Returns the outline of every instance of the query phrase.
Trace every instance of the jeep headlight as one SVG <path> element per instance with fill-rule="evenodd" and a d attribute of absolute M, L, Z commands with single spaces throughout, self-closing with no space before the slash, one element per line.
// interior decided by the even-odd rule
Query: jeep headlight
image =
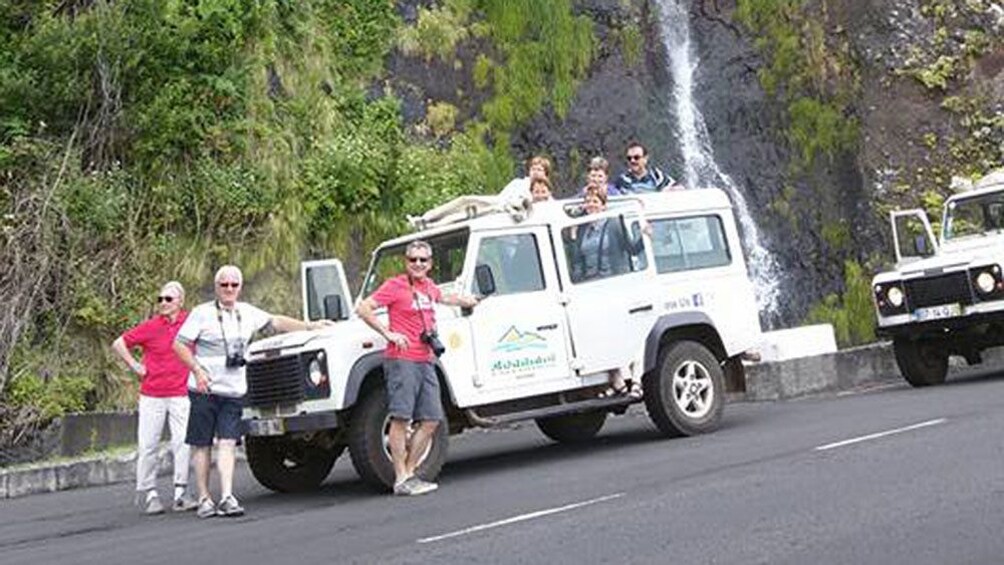
<path fill-rule="evenodd" d="M 319 387 L 327 380 L 327 376 L 325 373 L 325 368 L 323 363 L 324 359 L 324 352 L 319 352 L 310 362 L 308 366 L 308 378 L 310 383 L 315 387 Z"/>
<path fill-rule="evenodd" d="M 893 306 L 897 308 L 901 307 L 904 302 L 904 295 L 901 289 L 897 286 L 891 286 L 886 293 L 886 297 L 889 303 Z"/>
<path fill-rule="evenodd" d="M 977 275 L 975 282 L 978 290 L 984 294 L 990 294 L 995 290 L 997 281 L 996 277 L 988 271 L 983 271 Z"/>

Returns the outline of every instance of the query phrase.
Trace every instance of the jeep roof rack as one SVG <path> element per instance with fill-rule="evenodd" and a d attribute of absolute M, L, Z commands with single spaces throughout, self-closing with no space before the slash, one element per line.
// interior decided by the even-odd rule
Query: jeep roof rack
<path fill-rule="evenodd" d="M 420 216 L 408 216 L 407 220 L 412 227 L 417 230 L 422 230 L 470 220 L 492 214 L 508 213 L 514 221 L 520 222 L 526 219 L 530 210 L 530 202 L 519 200 L 506 201 L 497 195 L 466 195 L 455 198 L 444 204 L 434 207 Z"/>

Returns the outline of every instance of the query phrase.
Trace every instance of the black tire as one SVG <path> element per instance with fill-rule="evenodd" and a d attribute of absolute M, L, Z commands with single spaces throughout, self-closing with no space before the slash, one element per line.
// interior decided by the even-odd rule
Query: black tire
<path fill-rule="evenodd" d="M 724 408 L 725 400 L 724 373 L 718 360 L 703 344 L 693 341 L 679 341 L 667 345 L 663 351 L 656 371 L 646 376 L 644 384 L 644 399 L 649 416 L 658 429 L 668 437 L 688 436 L 712 431 L 719 425 Z"/>
<path fill-rule="evenodd" d="M 949 356 L 941 344 L 934 340 L 912 340 L 905 338 L 895 338 L 893 344 L 894 353 L 897 364 L 905 380 L 914 387 L 922 387 L 943 384 L 946 380 Z"/>
<path fill-rule="evenodd" d="M 279 492 L 302 492 L 316 489 L 329 474 L 336 460 L 344 450 L 344 445 L 334 445 L 329 448 L 323 446 L 321 442 L 287 436 L 275 437 L 264 437 L 246 436 L 245 441 L 245 449 L 249 466 L 253 474 L 260 484 L 271 490 Z"/>
<path fill-rule="evenodd" d="M 385 389 L 381 386 L 371 390 L 357 402 L 348 434 L 350 455 L 354 467 L 361 478 L 372 486 L 383 489 L 392 489 L 395 479 L 393 466 L 389 453 L 385 447 L 385 438 L 387 419 L 387 405 Z M 446 459 L 448 447 L 448 424 L 444 421 L 437 427 L 428 453 L 416 470 L 416 474 L 425 480 L 434 481 L 439 474 Z"/>
<path fill-rule="evenodd" d="M 537 426 L 544 435 L 557 442 L 573 444 L 586 442 L 594 438 L 603 426 L 607 416 L 607 412 L 597 411 L 587 412 L 535 419 Z"/>

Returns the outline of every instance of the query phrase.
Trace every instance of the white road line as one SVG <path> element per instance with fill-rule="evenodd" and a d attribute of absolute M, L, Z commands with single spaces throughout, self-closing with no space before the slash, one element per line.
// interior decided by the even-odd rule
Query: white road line
<path fill-rule="evenodd" d="M 945 422 L 947 418 L 940 418 L 931 420 L 908 426 L 862 436 L 841 441 L 815 447 L 815 451 L 823 451 L 845 446 L 874 439 L 941 424 Z"/>
<path fill-rule="evenodd" d="M 549 509 L 542 510 L 520 515 L 489 523 L 474 526 L 441 535 L 418 539 L 417 543 L 424 544 L 443 540 L 516 523 L 571 510 L 615 499 L 624 496 L 625 492 L 621 492 L 584 501 Z"/>

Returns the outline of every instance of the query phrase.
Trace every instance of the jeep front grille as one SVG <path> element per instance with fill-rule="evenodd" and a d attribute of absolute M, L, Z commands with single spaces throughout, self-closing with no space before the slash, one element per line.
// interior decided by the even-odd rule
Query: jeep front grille
<path fill-rule="evenodd" d="M 932 277 L 921 278 L 904 281 L 906 300 L 912 310 L 923 307 L 936 306 L 955 303 L 970 305 L 974 302 L 967 271 L 961 271 Z"/>
<path fill-rule="evenodd" d="M 257 407 L 265 407 L 280 404 L 297 403 L 305 399 L 304 371 L 299 354 L 268 359 L 255 360 L 248 363 L 246 372 L 248 388 L 246 400 L 247 405 Z"/>

